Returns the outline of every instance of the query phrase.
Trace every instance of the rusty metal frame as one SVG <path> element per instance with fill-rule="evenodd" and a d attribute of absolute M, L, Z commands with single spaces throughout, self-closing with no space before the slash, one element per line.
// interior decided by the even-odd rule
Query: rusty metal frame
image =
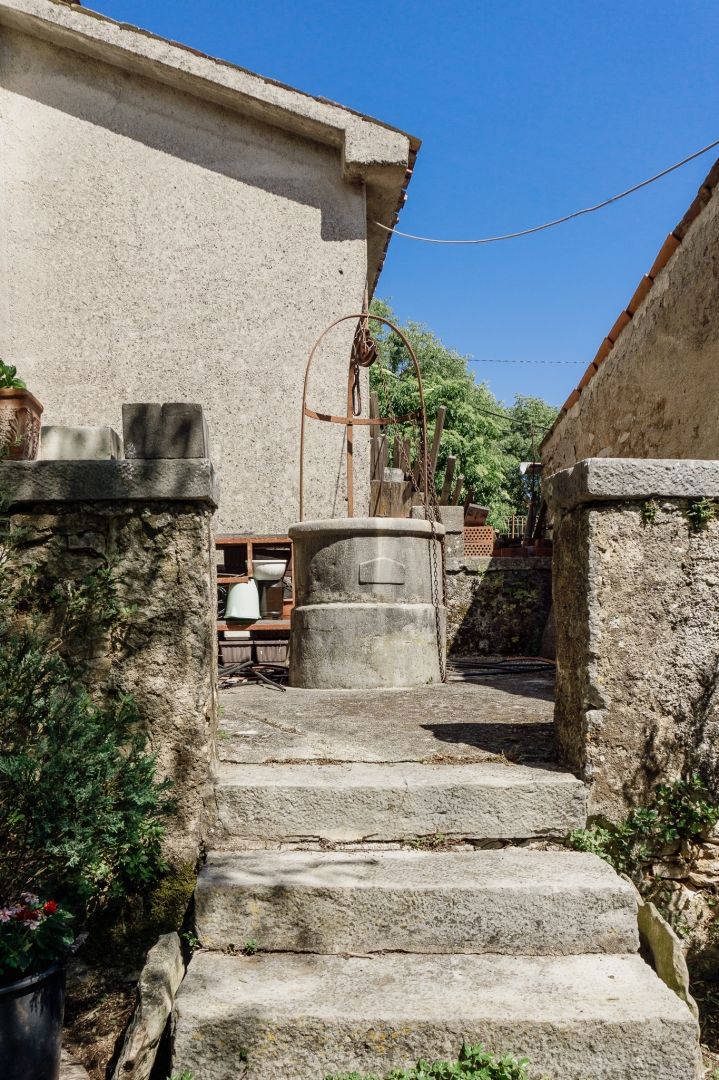
<path fill-rule="evenodd" d="M 415 351 L 406 336 L 396 324 L 380 316 L 363 312 L 358 314 L 346 315 L 336 320 L 327 327 L 316 341 L 310 352 L 305 371 L 303 388 L 300 445 L 299 504 L 299 521 L 304 520 L 304 458 L 306 418 L 344 425 L 346 429 L 346 460 L 348 517 L 354 517 L 353 456 L 353 427 L 358 426 L 385 426 L 414 419 L 419 420 L 420 436 L 420 460 L 424 506 L 428 509 L 428 476 L 427 433 L 425 403 L 421 372 Z M 397 417 L 381 418 L 366 418 L 353 416 L 354 365 L 350 361 L 348 379 L 347 416 L 339 416 L 320 412 L 307 406 L 308 381 L 313 360 L 320 345 L 331 330 L 345 321 L 362 319 L 378 321 L 395 332 L 404 345 L 412 361 L 418 385 L 420 404 L 419 409 Z"/>

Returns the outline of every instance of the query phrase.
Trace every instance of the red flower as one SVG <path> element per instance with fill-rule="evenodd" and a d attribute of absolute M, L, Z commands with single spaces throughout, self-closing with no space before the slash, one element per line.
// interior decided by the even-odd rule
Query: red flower
<path fill-rule="evenodd" d="M 43 911 L 45 915 L 49 916 L 55 914 L 58 908 L 57 902 L 51 900 L 46 902 L 43 907 Z"/>

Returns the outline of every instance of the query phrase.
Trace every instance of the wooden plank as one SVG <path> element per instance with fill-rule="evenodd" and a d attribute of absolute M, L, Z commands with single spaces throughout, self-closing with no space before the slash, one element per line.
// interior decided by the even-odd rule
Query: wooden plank
<path fill-rule="evenodd" d="M 394 468 L 400 468 L 400 438 L 397 434 L 394 439 L 393 448 L 393 452 L 392 463 Z"/>
<path fill-rule="evenodd" d="M 408 481 L 378 481 L 374 479 L 371 483 L 370 504 L 370 517 L 386 517 L 409 518 L 412 505 L 412 484 Z"/>
<path fill-rule="evenodd" d="M 379 437 L 379 443 L 377 465 L 377 471 L 373 479 L 380 480 L 384 477 L 384 470 L 387 465 L 387 457 L 388 441 L 386 433 L 383 432 Z"/>
<path fill-rule="evenodd" d="M 283 544 L 289 546 L 292 542 L 288 536 L 221 536 L 216 538 L 216 547 L 221 547 L 238 545 L 243 544 L 245 545 L 251 542 L 259 545 Z"/>
<path fill-rule="evenodd" d="M 460 500 L 465 479 L 463 475 L 460 475 L 456 481 L 449 505 L 458 505 Z"/>
<path fill-rule="evenodd" d="M 446 413 L 446 407 L 442 406 L 438 408 L 431 451 L 429 456 L 428 471 L 428 483 L 432 482 L 434 478 L 442 433 L 444 428 Z"/>
<path fill-rule="evenodd" d="M 447 505 L 449 500 L 455 468 L 457 460 L 455 456 L 450 455 L 447 460 L 446 467 L 445 476 L 441 491 L 439 500 L 440 504 Z"/>
<path fill-rule="evenodd" d="M 473 488 L 469 488 L 467 492 L 464 504 L 465 512 L 466 513 L 469 506 L 474 500 L 475 491 Z"/>
<path fill-rule="evenodd" d="M 219 633 L 228 630 L 238 629 L 252 631 L 252 630 L 289 631 L 291 625 L 290 620 L 278 619 L 268 619 L 266 620 L 261 620 L 251 623 L 242 623 L 231 621 L 229 624 L 223 620 L 217 621 L 217 629 Z"/>

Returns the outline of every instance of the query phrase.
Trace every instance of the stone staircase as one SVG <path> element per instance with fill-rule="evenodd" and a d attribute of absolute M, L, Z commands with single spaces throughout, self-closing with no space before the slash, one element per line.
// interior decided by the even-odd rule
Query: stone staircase
<path fill-rule="evenodd" d="M 467 705 L 467 688 L 439 687 L 420 692 L 430 713 L 396 690 L 361 696 L 295 691 L 282 695 L 244 689 L 230 698 L 218 785 L 215 842 L 196 888 L 196 925 L 203 948 L 194 954 L 176 1002 L 174 1021 L 174 1070 L 192 1069 L 196 1080 L 322 1080 L 328 1074 L 354 1070 L 379 1072 L 412 1064 L 420 1057 L 454 1059 L 464 1039 L 531 1058 L 531 1076 L 563 1080 L 694 1080 L 699 1075 L 697 1025 L 685 1004 L 660 981 L 639 955 L 633 890 L 597 857 L 561 848 L 566 832 L 585 823 L 583 784 L 550 763 L 498 760 L 493 746 L 530 745 L 547 716 L 546 702 L 528 695 L 523 702 L 473 686 L 472 708 L 492 715 L 457 726 L 456 706 Z M 328 724 L 336 731 L 335 748 L 358 746 L 364 761 L 325 756 L 333 739 Z M 425 756 L 427 724 L 417 725 L 417 715 L 427 718 L 443 753 Z M 382 725 L 397 729 L 382 752 Z M 313 762 L 305 757 L 314 741 L 323 756 Z M 257 955 L 242 955 L 247 942 L 257 942 Z M 422 757 L 405 757 L 414 740 Z"/>

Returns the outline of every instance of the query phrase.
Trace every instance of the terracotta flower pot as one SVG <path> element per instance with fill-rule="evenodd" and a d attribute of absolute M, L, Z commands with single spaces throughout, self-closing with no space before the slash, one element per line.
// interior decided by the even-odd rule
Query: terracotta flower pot
<path fill-rule="evenodd" d="M 39 447 L 41 420 L 43 405 L 25 388 L 1 388 L 0 393 L 0 459 L 19 460 L 35 460 Z"/>

